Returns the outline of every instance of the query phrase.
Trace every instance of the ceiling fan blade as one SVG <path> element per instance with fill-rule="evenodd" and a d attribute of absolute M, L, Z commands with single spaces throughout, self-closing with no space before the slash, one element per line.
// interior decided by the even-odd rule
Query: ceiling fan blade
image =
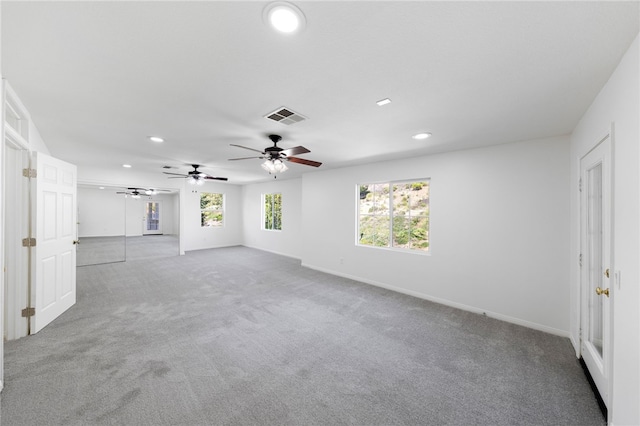
<path fill-rule="evenodd" d="M 187 178 L 190 176 L 172 176 L 168 177 L 168 179 L 180 179 Z"/>
<path fill-rule="evenodd" d="M 256 149 L 240 145 L 234 144 L 230 144 L 230 146 L 240 147 L 241 148 L 253 151 L 258 152 L 262 154 L 264 154 L 264 152 Z"/>
<path fill-rule="evenodd" d="M 228 159 L 228 161 L 246 160 L 247 159 L 262 159 L 265 157 L 245 157 L 241 158 L 236 158 Z"/>
<path fill-rule="evenodd" d="M 309 153 L 310 151 L 306 148 L 302 146 L 298 146 L 296 147 L 291 148 L 287 149 L 285 149 L 280 153 L 289 157 L 290 156 L 298 155 L 300 154 Z"/>
<path fill-rule="evenodd" d="M 228 181 L 228 178 L 224 177 L 216 177 L 210 176 L 206 176 L 202 178 L 208 180 L 213 180 Z"/>
<path fill-rule="evenodd" d="M 323 163 L 310 160 L 294 157 L 287 157 L 287 159 L 291 162 L 297 163 L 301 164 L 316 167 L 318 167 Z"/>
<path fill-rule="evenodd" d="M 169 172 L 163 172 L 164 174 L 173 175 L 185 177 L 188 177 L 188 175 L 181 174 Z"/>

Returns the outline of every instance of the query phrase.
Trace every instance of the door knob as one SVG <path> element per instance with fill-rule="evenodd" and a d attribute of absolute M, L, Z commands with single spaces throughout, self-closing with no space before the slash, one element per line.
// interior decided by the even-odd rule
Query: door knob
<path fill-rule="evenodd" d="M 609 297 L 609 289 L 603 289 L 599 287 L 596 287 L 595 291 L 597 295 L 601 295 L 603 294 Z"/>
<path fill-rule="evenodd" d="M 610 272 L 609 268 L 607 268 L 604 273 L 604 274 L 608 279 L 610 276 Z"/>
<path fill-rule="evenodd" d="M 80 244 L 80 241 L 79 240 L 75 240 L 74 239 L 73 244 L 76 245 Z"/>

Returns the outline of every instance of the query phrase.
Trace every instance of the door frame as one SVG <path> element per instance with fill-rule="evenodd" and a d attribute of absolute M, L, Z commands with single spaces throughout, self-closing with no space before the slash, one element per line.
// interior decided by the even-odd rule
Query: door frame
<path fill-rule="evenodd" d="M 29 179 L 22 178 L 21 167 L 16 167 L 14 196 L 18 191 L 25 202 L 20 205 L 22 212 L 17 212 L 7 218 L 7 211 L 6 195 L 7 183 L 4 169 L 6 158 L 7 144 L 19 151 L 22 157 L 20 166 L 25 167 L 29 167 L 31 154 L 30 141 L 30 127 L 31 119 L 26 109 L 6 79 L 2 78 L 1 83 L 0 128 L 0 166 L 2 170 L 0 174 L 0 214 L 1 218 L 0 229 L 0 260 L 2 264 L 0 276 L 0 331 L 2 335 L 0 341 L 0 392 L 3 388 L 4 378 L 4 345 L 5 321 L 10 303 L 12 312 L 10 317 L 12 322 L 9 326 L 13 328 L 18 321 L 23 321 L 22 317 L 14 318 L 25 306 L 17 297 L 13 300 L 5 300 L 5 289 L 8 284 L 6 280 L 5 268 L 12 265 L 7 265 L 7 254 L 14 268 L 20 269 L 12 278 L 16 278 L 16 283 L 12 287 L 12 293 L 24 295 L 24 300 L 28 300 L 30 266 L 28 248 L 23 248 L 20 237 L 16 239 L 13 246 L 7 246 L 6 239 L 7 219 L 14 221 L 17 217 L 21 222 L 20 232 L 24 232 L 23 237 L 30 237 L 30 186 Z M 8 123 L 7 118 L 10 113 L 13 119 Z M 8 254 L 10 248 L 12 254 Z"/>
<path fill-rule="evenodd" d="M 581 192 L 585 190 L 582 172 L 582 160 L 608 140 L 609 147 L 606 154 L 609 158 L 608 165 L 608 177 L 609 181 L 607 187 L 609 194 L 608 204 L 603 208 L 607 210 L 608 219 L 603 225 L 608 227 L 609 239 L 608 253 L 610 276 L 609 281 L 610 297 L 608 301 L 608 329 L 603 331 L 609 336 L 603 344 L 603 368 L 607 375 L 606 395 L 600 395 L 604 404 L 607 408 L 609 418 L 611 418 L 611 400 L 613 388 L 613 343 L 615 296 L 614 284 L 616 279 L 614 249 L 614 201 L 615 193 L 614 170 L 615 166 L 614 161 L 615 144 L 614 135 L 614 127 L 613 122 L 607 131 L 602 133 L 588 149 L 578 159 L 578 174 Z M 577 294 L 579 299 L 578 306 L 579 329 L 578 356 L 583 359 L 583 345 L 586 315 L 584 309 L 587 292 L 591 290 L 586 288 L 583 275 L 582 257 L 578 272 L 578 282 L 579 290 Z M 586 256 L 583 252 L 583 194 L 579 191 L 578 208 L 578 252 L 580 256 Z M 586 362 L 584 367 L 588 369 Z"/>
<path fill-rule="evenodd" d="M 162 218 L 164 214 L 162 207 L 162 200 L 148 199 L 143 201 L 143 210 L 144 214 L 142 235 L 163 235 L 163 220 Z M 159 211 L 158 230 L 149 232 L 147 219 L 148 217 L 147 212 L 147 208 L 149 203 L 156 203 Z"/>
<path fill-rule="evenodd" d="M 22 169 L 30 167 L 30 152 L 26 143 L 16 132 L 11 131 L 7 128 L 3 150 L 3 166 L 12 161 L 19 161 L 20 165 L 15 166 L 13 179 L 4 181 L 3 192 L 3 205 L 8 205 L 6 201 L 11 197 L 13 201 L 20 199 L 18 203 L 13 202 L 11 210 L 3 209 L 4 244 L 5 250 L 3 261 L 6 269 L 3 274 L 5 279 L 11 273 L 12 280 L 5 280 L 4 296 L 6 296 L 3 306 L 5 310 L 4 317 L 5 323 L 2 331 L 5 338 L 12 340 L 27 336 L 29 332 L 29 320 L 21 316 L 21 310 L 29 305 L 29 248 L 20 245 L 21 238 L 30 237 L 30 190 L 29 179 L 22 177 Z M 7 241 L 7 235 L 14 232 L 13 245 Z M 9 185 L 10 181 L 15 185 Z M 13 231 L 7 232 L 8 228 Z M 10 153 L 9 149 L 15 151 Z"/>

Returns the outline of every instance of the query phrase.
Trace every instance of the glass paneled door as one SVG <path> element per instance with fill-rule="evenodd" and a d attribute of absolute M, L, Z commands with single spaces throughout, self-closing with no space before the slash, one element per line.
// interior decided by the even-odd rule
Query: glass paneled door
<path fill-rule="evenodd" d="M 580 205 L 581 209 L 581 240 L 580 255 L 582 306 L 581 332 L 581 354 L 604 403 L 608 406 L 609 397 L 610 355 L 609 347 L 610 325 L 610 305 L 613 292 L 610 283 L 613 274 L 611 270 L 611 234 L 610 230 L 611 204 L 611 167 L 610 158 L 611 146 L 610 137 L 606 136 L 597 146 L 581 159 Z"/>
<path fill-rule="evenodd" d="M 158 201 L 148 201 L 145 203 L 144 222 L 144 230 L 143 235 L 162 234 L 161 207 L 161 203 Z"/>

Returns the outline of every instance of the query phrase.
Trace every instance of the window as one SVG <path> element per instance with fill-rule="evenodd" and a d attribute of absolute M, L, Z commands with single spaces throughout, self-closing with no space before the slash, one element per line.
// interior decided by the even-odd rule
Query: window
<path fill-rule="evenodd" d="M 200 194 L 201 223 L 201 227 L 223 227 L 224 205 L 224 194 L 214 193 L 203 193 Z"/>
<path fill-rule="evenodd" d="M 280 193 L 273 194 L 263 194 L 263 229 L 268 230 L 281 230 L 282 222 L 282 197 Z"/>
<path fill-rule="evenodd" d="M 429 248 L 429 179 L 419 181 L 364 184 L 358 186 L 358 244 L 367 246 L 386 247 L 427 252 Z"/>

